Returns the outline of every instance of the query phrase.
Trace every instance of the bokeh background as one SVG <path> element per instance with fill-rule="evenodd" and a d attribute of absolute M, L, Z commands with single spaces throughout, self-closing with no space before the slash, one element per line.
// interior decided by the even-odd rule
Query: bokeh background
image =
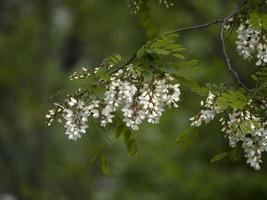
<path fill-rule="evenodd" d="M 188 144 L 176 144 L 176 137 L 190 125 L 188 118 L 198 111 L 200 98 L 185 87 L 182 87 L 182 98 L 179 109 L 168 111 L 164 114 L 159 125 L 150 125 L 144 124 L 136 134 L 139 150 L 138 156 L 130 157 L 121 139 L 116 140 L 112 132 L 104 132 L 93 126 L 81 140 L 75 142 L 69 141 L 64 134 L 64 129 L 60 124 L 48 129 L 45 125 L 45 114 L 52 104 L 51 96 L 63 88 L 68 90 L 72 87 L 68 79 L 69 74 L 83 66 L 96 66 L 106 57 L 114 53 L 130 56 L 146 42 L 147 38 L 138 16 L 130 14 L 125 0 L 1 0 L 0 5 L 0 89 L 1 93 L 0 104 L 0 200 L 74 200 L 78 199 L 101 200 L 157 200 L 182 199 L 186 200 L 203 199 L 224 200 L 233 199 L 267 199 L 267 163 L 265 158 L 261 171 L 257 172 L 248 166 L 243 158 L 237 162 L 230 162 L 228 158 L 212 165 L 209 160 L 218 153 L 228 150 L 227 141 L 220 132 L 219 125 L 215 122 L 200 129 L 198 139 Z M 192 77 L 201 84 L 209 82 L 231 84 L 232 80 L 226 69 L 222 55 L 217 25 L 207 29 L 187 32 L 181 35 L 179 41 L 187 48 L 185 56 L 189 59 L 199 59 L 197 70 L 192 71 Z M 175 0 L 173 8 L 167 9 L 158 5 L 156 0 L 151 0 L 151 19 L 159 33 L 177 28 L 201 23 L 225 16 L 233 10 L 236 2 L 231 0 L 187 0 Z M 107 153 L 113 174 L 109 177 L 103 175 L 97 162 L 91 162 L 97 140 L 93 138 L 98 135 L 106 136 L 109 149 Z M 231 56 L 245 82 L 252 84 L 249 75 L 254 69 L 250 63 L 243 63 L 235 51 L 234 34 L 228 38 L 227 45 Z"/>

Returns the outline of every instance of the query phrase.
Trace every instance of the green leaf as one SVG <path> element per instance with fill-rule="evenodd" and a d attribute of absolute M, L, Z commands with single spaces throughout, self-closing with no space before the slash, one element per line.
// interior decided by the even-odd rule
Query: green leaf
<path fill-rule="evenodd" d="M 145 46 L 143 47 L 137 51 L 137 58 L 140 59 L 144 56 L 146 51 L 145 50 Z"/>
<path fill-rule="evenodd" d="M 194 60 L 196 59 L 192 60 L 191 60 L 185 64 L 189 67 L 192 67 L 196 65 L 198 62 L 198 60 Z"/>
<path fill-rule="evenodd" d="M 185 59 L 185 57 L 183 55 L 179 54 L 175 53 L 177 54 L 173 54 L 174 56 L 175 57 L 179 59 Z"/>
<path fill-rule="evenodd" d="M 129 128 L 124 125 L 126 124 L 121 123 L 119 127 L 117 129 L 115 135 L 116 138 L 119 138 L 122 134 L 123 136 L 123 140 L 126 146 L 128 153 L 133 156 L 138 152 L 138 148 L 136 140 L 133 134 Z"/>
<path fill-rule="evenodd" d="M 179 145 L 187 146 L 192 145 L 199 136 L 199 133 L 198 133 L 196 128 L 189 128 L 187 129 L 186 129 L 180 133 L 179 134 L 176 139 L 176 143 Z"/>
<path fill-rule="evenodd" d="M 173 74 L 174 77 L 178 80 L 185 85 L 187 85 L 191 90 L 193 92 L 201 96 L 207 96 L 207 95 L 209 91 L 206 87 L 201 86 L 197 83 L 191 80 L 184 77 L 178 76 Z"/>
<path fill-rule="evenodd" d="M 101 167 L 102 171 L 106 176 L 110 176 L 112 175 L 109 163 L 107 158 L 105 154 L 101 154 Z"/>
<path fill-rule="evenodd" d="M 120 124 L 120 125 L 117 129 L 115 133 L 115 138 L 117 139 L 125 132 L 125 128 L 124 124 Z"/>
<path fill-rule="evenodd" d="M 136 140 L 133 138 L 132 139 L 128 141 L 127 145 L 127 149 L 130 155 L 134 156 L 138 151 Z"/>
<path fill-rule="evenodd" d="M 152 56 L 173 56 L 174 58 L 183 59 L 184 59 L 184 56 L 179 53 L 185 50 L 180 44 L 177 44 L 175 40 L 178 36 L 177 34 L 169 34 L 153 39 L 155 40 L 148 41 L 147 44 L 142 47 L 137 53 L 137 58 L 141 59 L 142 58 L 147 54 L 149 54 Z"/>
<path fill-rule="evenodd" d="M 95 152 L 91 160 L 92 164 L 101 154 L 101 151 L 99 150 L 96 152 Z"/>
<path fill-rule="evenodd" d="M 252 131 L 251 125 L 251 121 L 249 120 L 243 120 L 240 125 L 240 131 L 239 131 L 236 133 L 240 136 L 244 136 L 248 134 Z"/>
<path fill-rule="evenodd" d="M 148 38 L 152 38 L 156 36 L 157 32 L 157 29 L 153 20 L 150 9 L 146 4 L 148 2 L 144 1 L 146 2 L 143 2 L 142 6 L 139 12 L 140 19 L 140 23 L 144 28 L 146 32 Z"/>
<path fill-rule="evenodd" d="M 255 82 L 256 80 L 257 82 L 258 78 L 256 75 L 252 74 L 251 77 Z"/>
<path fill-rule="evenodd" d="M 210 162 L 213 163 L 223 159 L 228 156 L 229 156 L 229 152 L 222 152 L 224 153 L 220 153 L 216 155 L 212 158 Z"/>
<path fill-rule="evenodd" d="M 231 162 L 232 160 L 232 162 L 240 160 L 242 152 L 242 149 L 240 144 L 239 146 L 238 146 L 230 151 L 229 156 Z"/>
<path fill-rule="evenodd" d="M 125 59 L 127 58 L 123 58 L 121 55 L 117 54 L 115 54 L 111 55 L 112 56 L 106 58 L 102 63 L 101 66 L 106 67 L 105 69 L 106 69 L 112 66 L 113 67 L 127 60 Z"/>
<path fill-rule="evenodd" d="M 98 79 L 109 80 L 110 77 L 107 71 L 102 67 L 100 67 L 97 71 L 95 75 L 96 75 L 96 77 L 100 78 Z"/>
<path fill-rule="evenodd" d="M 123 136 L 124 136 L 124 140 L 125 144 L 127 144 L 131 138 L 132 134 L 131 135 L 131 131 L 126 129 L 126 131 L 124 131 Z"/>
<path fill-rule="evenodd" d="M 156 54 L 161 55 L 168 55 L 170 52 L 169 51 L 164 49 L 154 48 L 153 50 Z"/>
<path fill-rule="evenodd" d="M 262 25 L 266 30 L 267 28 L 267 14 L 265 14 L 261 16 L 262 20 Z"/>
<path fill-rule="evenodd" d="M 244 90 L 241 89 L 236 91 L 229 90 L 221 94 L 216 100 L 216 105 L 220 107 L 221 110 L 225 110 L 230 107 L 234 109 L 242 109 L 246 106 L 248 99 L 246 95 L 245 94 Z"/>
<path fill-rule="evenodd" d="M 250 22 L 255 28 L 259 28 L 259 24 L 260 16 L 258 12 L 255 11 L 250 13 L 250 19 L 251 17 Z"/>

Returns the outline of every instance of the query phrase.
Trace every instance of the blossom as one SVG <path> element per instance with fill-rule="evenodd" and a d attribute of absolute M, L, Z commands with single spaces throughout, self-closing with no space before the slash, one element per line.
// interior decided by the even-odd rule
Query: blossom
<path fill-rule="evenodd" d="M 120 110 L 123 114 L 123 120 L 126 126 L 134 130 L 138 130 L 141 123 L 146 119 L 148 123 L 158 123 L 161 116 L 165 109 L 163 108 L 166 106 L 171 106 L 178 107 L 177 103 L 180 99 L 180 95 L 179 84 L 173 84 L 174 79 L 168 74 L 164 74 L 164 76 L 156 78 L 150 84 L 146 83 L 141 87 L 137 86 L 139 81 L 138 76 L 134 71 L 132 65 L 131 65 L 126 68 L 126 71 L 120 70 L 111 77 L 109 85 L 107 86 L 107 90 L 104 94 L 104 107 L 101 112 L 102 117 L 101 124 L 103 127 L 113 122 L 113 118 L 115 117 L 115 112 Z"/>
<path fill-rule="evenodd" d="M 92 75 L 91 74 L 89 71 L 89 69 L 82 67 L 82 71 L 78 73 L 76 72 L 74 72 L 74 73 L 69 76 L 71 77 L 69 77 L 71 81 L 81 79 L 81 80 L 86 78 Z"/>
<path fill-rule="evenodd" d="M 159 0 L 159 3 L 162 4 L 167 8 L 174 6 L 175 5 L 171 2 L 168 1 L 170 0 Z"/>
<path fill-rule="evenodd" d="M 205 103 L 205 105 L 203 101 L 201 101 L 201 106 L 204 108 L 195 116 L 190 118 L 191 124 L 191 126 L 199 127 L 200 126 L 205 122 L 206 124 L 213 120 L 215 117 L 220 111 L 219 107 L 215 105 L 215 97 L 216 97 L 210 90 L 207 98 Z"/>
<path fill-rule="evenodd" d="M 259 170 L 262 156 L 262 153 L 267 151 L 267 121 L 262 123 L 262 120 L 258 115 L 251 112 L 251 110 L 255 109 L 252 100 L 248 100 L 246 109 L 241 110 L 235 109 L 225 111 L 223 114 L 228 114 L 225 116 L 220 118 L 219 120 L 222 126 L 222 131 L 229 140 L 229 146 L 233 148 L 237 148 L 238 142 L 244 150 L 244 155 L 247 160 L 247 163 L 256 170 Z M 210 92 L 208 96 L 205 103 L 201 101 L 202 110 L 195 116 L 189 119 L 192 121 L 191 125 L 197 127 L 202 126 L 203 122 L 208 123 L 213 120 L 216 114 L 221 114 L 222 112 L 215 104 L 216 96 Z M 260 107 L 261 109 L 266 110 L 266 100 L 262 100 Z"/>
<path fill-rule="evenodd" d="M 267 135 L 266 122 L 264 123 L 260 122 L 260 118 L 252 114 L 249 110 L 241 111 L 236 110 L 231 113 L 229 113 L 228 117 L 227 122 L 223 118 L 220 120 L 224 128 L 221 130 L 226 133 L 229 140 L 229 147 L 235 148 L 239 142 L 244 150 L 245 157 L 247 158 L 247 163 L 256 170 L 260 170 L 260 163 L 262 162 L 261 158 L 263 152 L 267 151 Z M 241 127 L 246 127 L 245 129 Z"/>
<path fill-rule="evenodd" d="M 89 110 L 89 115 L 92 115 L 94 119 L 95 118 L 98 118 L 100 114 L 99 113 L 99 107 L 100 101 L 98 100 L 93 100 L 89 106 L 87 106 L 88 112 Z"/>
<path fill-rule="evenodd" d="M 258 30 L 254 27 L 251 25 L 249 20 L 245 21 L 247 22 L 241 24 L 237 30 L 237 42 L 236 40 L 237 49 L 239 53 L 244 59 L 248 59 L 257 58 L 256 64 L 257 66 L 261 65 L 265 65 L 267 62 L 267 42 L 266 37 L 262 30 Z M 260 26 L 262 26 L 261 23 Z"/>
<path fill-rule="evenodd" d="M 257 170 L 261 169 L 260 168 L 260 163 L 262 162 L 261 158 L 262 156 L 262 152 L 266 151 L 267 149 L 267 130 L 261 127 L 259 130 L 255 130 L 251 133 L 251 137 L 245 137 L 242 142 L 242 148 L 244 148 L 245 156 L 247 159 L 247 163 L 251 165 L 250 166 Z"/>
<path fill-rule="evenodd" d="M 165 107 L 178 107 L 178 103 L 180 100 L 180 93 L 179 84 L 175 82 L 174 78 L 166 73 L 155 74 L 152 79 L 144 81 L 139 72 L 135 70 L 133 65 L 130 64 L 124 68 L 119 70 L 112 74 L 109 80 L 101 80 L 105 85 L 105 90 L 101 95 L 97 96 L 97 100 L 92 100 L 90 94 L 79 91 L 72 97 L 68 97 L 63 105 L 58 108 L 62 113 L 61 114 L 66 121 L 65 126 L 67 135 L 69 139 L 76 140 L 82 136 L 88 127 L 89 118 L 99 119 L 100 123 L 100 126 L 105 127 L 113 122 L 119 111 L 122 113 L 122 120 L 126 126 L 133 130 L 138 130 L 142 122 L 146 121 L 149 123 L 159 123 L 160 118 L 165 110 Z M 57 114 L 54 110 L 50 110 L 46 117 L 50 125 Z M 83 69 L 84 73 L 88 73 L 88 69 Z M 95 68 L 95 73 L 101 69 L 99 68 Z M 80 75 L 76 74 L 74 75 L 78 77 Z"/>
<path fill-rule="evenodd" d="M 63 116 L 66 121 L 65 128 L 67 129 L 65 134 L 69 136 L 67 137 L 72 140 L 76 140 L 79 138 L 81 138 L 81 134 L 82 134 L 86 133 L 86 129 L 88 128 L 87 122 L 88 124 L 88 118 L 90 114 L 88 107 L 86 107 L 84 102 L 80 100 L 79 101 L 74 98 L 71 98 L 69 103 L 70 107 L 71 108 L 68 108 L 64 109 L 64 113 Z"/>
<path fill-rule="evenodd" d="M 128 0 L 128 7 L 131 8 L 132 15 L 133 14 L 139 13 L 137 12 L 140 10 L 142 3 L 143 5 L 143 0 Z M 167 8 L 172 7 L 174 5 L 171 1 L 170 3 L 170 0 L 159 0 L 159 3 L 163 5 Z"/>
<path fill-rule="evenodd" d="M 253 28 L 249 21 L 247 20 L 244 24 L 242 23 L 237 30 L 237 39 L 236 43 L 237 45 L 237 49 L 240 55 L 245 59 L 249 59 L 253 57 L 253 53 L 255 52 L 256 48 L 257 44 L 258 46 L 260 32 Z"/>
<path fill-rule="evenodd" d="M 259 43 L 257 46 L 257 52 L 258 50 L 257 59 L 258 59 L 256 63 L 256 65 L 265 65 L 267 62 L 267 44 Z"/>
<path fill-rule="evenodd" d="M 173 84 L 170 82 L 174 80 L 171 76 L 170 77 L 167 73 L 166 76 L 157 80 L 155 80 L 151 85 L 145 84 L 141 91 L 142 92 L 140 96 L 139 97 L 139 104 L 141 105 L 143 112 L 149 123 L 159 123 L 159 120 L 161 116 L 165 109 L 163 108 L 167 105 L 169 106 L 173 105 L 174 107 L 178 107 L 177 103 L 180 99 L 180 95 L 179 84 Z"/>

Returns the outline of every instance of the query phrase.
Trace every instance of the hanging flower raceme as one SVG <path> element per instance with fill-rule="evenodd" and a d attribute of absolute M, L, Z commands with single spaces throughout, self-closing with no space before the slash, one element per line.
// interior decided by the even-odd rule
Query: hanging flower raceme
<path fill-rule="evenodd" d="M 245 156 L 247 159 L 247 163 L 252 167 L 257 170 L 261 169 L 260 168 L 262 153 L 267 150 L 267 135 L 266 122 L 261 122 L 260 118 L 252 114 L 247 110 L 243 111 L 234 111 L 228 115 L 227 123 L 222 117 L 221 122 L 223 127 L 222 130 L 228 138 L 230 147 L 235 148 L 239 142 L 244 150 Z"/>
<path fill-rule="evenodd" d="M 236 40 L 237 49 L 240 55 L 245 59 L 250 59 L 255 58 L 257 59 L 256 64 L 257 65 L 265 65 L 267 62 L 267 41 L 266 36 L 263 29 L 257 29 L 252 25 L 251 24 L 249 20 L 248 20 L 243 23 L 241 23 L 241 24 L 237 30 L 237 42 Z"/>
<path fill-rule="evenodd" d="M 171 83 L 174 79 L 166 73 L 165 76 L 161 78 L 154 80 L 150 85 L 146 84 L 141 90 L 141 94 L 139 97 L 139 104 L 141 105 L 142 111 L 147 119 L 148 123 L 158 123 L 161 116 L 165 106 L 169 106 L 174 105 L 172 106 L 177 107 L 177 103 L 180 99 L 180 95 L 179 84 L 171 84 Z"/>
<path fill-rule="evenodd" d="M 206 125 L 208 123 L 215 118 L 216 114 L 218 114 L 220 111 L 219 107 L 215 105 L 215 95 L 211 92 L 209 92 L 209 94 L 206 100 L 205 105 L 203 101 L 201 101 L 201 108 L 202 108 L 200 112 L 195 116 L 191 118 L 190 117 L 191 125 L 192 126 L 198 127 L 201 126 L 205 121 Z"/>
<path fill-rule="evenodd" d="M 133 73 L 130 76 L 129 73 L 133 69 L 128 68 L 127 72 L 122 79 L 117 78 L 123 74 L 123 70 L 119 70 L 111 79 L 111 84 L 108 86 L 109 90 L 105 94 L 105 102 L 106 106 L 103 110 L 102 113 L 104 117 L 102 121 L 102 125 L 104 126 L 109 123 L 112 123 L 113 114 L 111 114 L 120 108 L 124 118 L 123 120 L 126 124 L 126 125 L 134 130 L 138 130 L 140 125 L 146 118 L 148 123 L 158 123 L 163 111 L 166 105 L 173 106 L 177 107 L 177 103 L 180 99 L 179 98 L 180 95 L 179 84 L 171 84 L 175 80 L 169 75 L 164 73 L 164 76 L 156 78 L 151 83 L 147 84 L 146 83 L 142 86 L 136 84 L 140 81 L 138 81 L 138 76 Z"/>
<path fill-rule="evenodd" d="M 81 138 L 81 134 L 87 133 L 86 132 L 87 127 L 88 129 L 88 118 L 90 114 L 88 113 L 90 113 L 88 108 L 83 101 L 78 101 L 74 98 L 72 97 L 70 100 L 69 104 L 69 108 L 64 109 L 64 113 L 63 116 L 66 121 L 65 128 L 67 129 L 66 131 L 66 135 L 68 135 L 68 138 L 72 140 L 76 140 L 79 138 Z"/>
<path fill-rule="evenodd" d="M 138 130 L 141 123 L 145 120 L 149 123 L 158 123 L 166 106 L 171 107 L 178 107 L 177 103 L 180 99 L 180 93 L 179 84 L 175 82 L 174 78 L 166 73 L 161 73 L 146 82 L 142 82 L 143 77 L 134 70 L 133 65 L 127 65 L 124 69 L 120 69 L 110 77 L 108 81 L 102 81 L 106 90 L 103 93 L 97 100 L 91 100 L 88 96 L 84 97 L 79 93 L 74 97 L 67 98 L 63 105 L 55 104 L 58 105 L 61 112 L 57 113 L 52 109 L 47 116 L 49 124 L 53 123 L 55 117 L 60 118 L 61 115 L 66 120 L 65 127 L 67 129 L 66 134 L 68 135 L 69 139 L 76 140 L 87 131 L 89 118 L 99 118 L 100 126 L 105 127 L 109 124 L 111 124 L 119 111 L 122 113 L 123 118 L 122 121 L 126 124 L 124 125 L 134 130 Z M 81 73 L 74 73 L 71 77 L 72 80 L 80 79 L 84 79 L 85 76 L 92 76 L 84 67 Z M 100 69 L 98 69 L 93 73 L 97 74 Z"/>
<path fill-rule="evenodd" d="M 267 151 L 267 121 L 265 121 L 265 117 L 261 117 L 257 114 L 253 113 L 256 109 L 251 100 L 248 101 L 245 109 L 241 110 L 237 109 L 227 109 L 223 111 L 220 108 L 216 103 L 216 96 L 210 92 L 205 104 L 201 100 L 201 104 L 202 110 L 194 117 L 190 118 L 191 122 L 192 120 L 191 126 L 199 127 L 204 123 L 202 122 L 208 123 L 215 118 L 216 114 L 221 116 L 219 120 L 222 126 L 222 131 L 229 140 L 229 146 L 232 148 L 236 148 L 239 144 L 244 150 L 244 155 L 247 159 L 247 163 L 252 167 L 257 170 L 259 170 L 262 156 L 262 153 Z M 267 107 L 266 101 L 262 99 L 260 107 L 264 113 L 266 111 Z"/>

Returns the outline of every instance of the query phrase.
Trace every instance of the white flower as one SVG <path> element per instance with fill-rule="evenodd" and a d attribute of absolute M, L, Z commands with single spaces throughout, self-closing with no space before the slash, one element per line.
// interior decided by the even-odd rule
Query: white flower
<path fill-rule="evenodd" d="M 65 128 L 67 129 L 66 131 L 66 135 L 68 135 L 68 138 L 72 140 L 76 140 L 79 138 L 81 138 L 81 134 L 82 134 L 86 133 L 86 129 L 88 128 L 87 122 L 88 123 L 89 112 L 87 107 L 84 106 L 84 102 L 83 101 L 74 101 L 74 97 L 70 102 L 72 102 L 71 104 L 72 106 L 73 104 L 72 109 L 64 109 L 64 113 L 63 116 L 66 121 Z M 76 105 L 76 107 L 73 106 Z"/>
<path fill-rule="evenodd" d="M 159 120 L 161 116 L 164 111 L 164 108 L 166 105 L 171 106 L 178 107 L 177 103 L 180 99 L 180 93 L 179 84 L 174 84 L 170 83 L 174 80 L 170 75 L 166 74 L 163 78 L 156 80 L 150 85 L 146 84 L 141 90 L 142 93 L 139 97 L 139 103 L 141 106 L 146 118 L 149 123 L 159 123 Z"/>
<path fill-rule="evenodd" d="M 260 168 L 260 163 L 262 162 L 261 158 L 262 156 L 262 152 L 266 151 L 267 149 L 267 130 L 263 128 L 258 129 L 260 130 L 255 130 L 253 133 L 252 131 L 250 137 L 245 137 L 242 141 L 242 148 L 244 148 L 245 156 L 247 159 L 247 163 L 251 165 L 250 166 L 257 170 L 261 169 Z"/>
<path fill-rule="evenodd" d="M 90 104 L 87 108 L 90 113 L 90 116 L 91 114 L 94 118 L 98 118 L 99 116 L 99 106 L 100 102 L 99 100 L 95 100 L 91 102 L 91 106 Z"/>
<path fill-rule="evenodd" d="M 178 107 L 177 103 L 180 99 L 180 95 L 179 84 L 171 84 L 174 80 L 170 75 L 166 74 L 160 78 L 155 79 L 151 84 L 146 84 L 141 88 L 137 88 L 137 83 L 141 80 L 138 80 L 138 76 L 133 70 L 132 66 L 129 66 L 124 73 L 121 69 L 110 79 L 111 81 L 107 88 L 108 89 L 105 93 L 104 105 L 105 105 L 101 113 L 102 118 L 101 122 L 101 126 L 105 126 L 108 124 L 113 122 L 113 118 L 115 117 L 114 113 L 120 109 L 123 114 L 123 121 L 125 122 L 126 126 L 131 128 L 134 130 L 138 130 L 139 126 L 145 118 L 150 123 L 158 123 L 166 105 L 171 106 Z"/>
<path fill-rule="evenodd" d="M 72 96 L 69 100 L 68 105 L 72 107 L 73 106 L 76 104 L 77 104 L 78 101 L 74 98 Z"/>
<path fill-rule="evenodd" d="M 229 140 L 229 147 L 235 148 L 239 142 L 242 143 L 242 147 L 244 150 L 245 156 L 247 159 L 247 163 L 256 170 L 260 170 L 260 163 L 262 162 L 261 158 L 263 152 L 267 151 L 267 131 L 265 127 L 265 123 L 260 123 L 259 118 L 253 115 L 247 110 L 245 111 L 234 111 L 228 115 L 228 121 L 221 120 L 224 127 L 222 130 L 226 133 Z M 246 124 L 247 129 L 242 129 L 242 125 Z"/>
<path fill-rule="evenodd" d="M 256 63 L 257 66 L 261 65 L 265 65 L 267 62 L 267 45 L 262 43 L 259 43 L 257 46 L 257 52 L 258 50 L 257 57 L 258 61 Z"/>
<path fill-rule="evenodd" d="M 200 103 L 203 108 L 196 116 L 190 118 L 191 124 L 191 126 L 199 127 L 200 126 L 205 122 L 206 124 L 213 120 L 215 117 L 220 111 L 219 106 L 218 108 L 215 104 L 214 106 L 215 96 L 212 92 L 209 91 L 208 97 L 207 97 L 205 105 L 203 101 Z"/>
<path fill-rule="evenodd" d="M 256 57 L 257 59 L 256 65 L 258 66 L 261 65 L 265 65 L 267 62 L 267 42 L 266 37 L 263 32 L 258 30 L 251 25 L 249 20 L 248 20 L 243 24 L 241 24 L 237 30 L 237 34 L 238 34 L 236 43 L 237 45 L 237 49 L 240 55 L 245 59 L 250 59 Z"/>
<path fill-rule="evenodd" d="M 255 52 L 256 48 L 257 44 L 258 46 L 260 32 L 255 29 L 251 26 L 249 21 L 247 20 L 245 24 L 241 24 L 237 30 L 237 34 L 238 34 L 236 43 L 237 45 L 237 49 L 240 55 L 245 59 L 249 59 L 253 57 L 253 53 Z"/>
<path fill-rule="evenodd" d="M 123 119 L 122 119 L 126 126 L 134 130 L 138 130 L 141 123 L 145 120 L 150 123 L 159 123 L 160 118 L 165 109 L 166 106 L 172 107 L 170 106 L 178 107 L 177 103 L 180 101 L 180 93 L 179 84 L 174 83 L 174 79 L 168 74 L 161 74 L 154 78 L 149 84 L 144 83 L 143 87 L 140 83 L 143 81 L 138 73 L 134 71 L 133 65 L 129 65 L 124 70 L 120 69 L 110 77 L 110 81 L 106 86 L 106 90 L 104 93 L 104 97 L 101 101 L 95 100 L 87 105 L 82 101 L 71 97 L 67 100 L 68 109 L 64 109 L 64 117 L 67 121 L 65 126 L 67 129 L 66 133 L 70 139 L 76 140 L 81 137 L 81 134 L 85 133 L 88 127 L 87 123 L 90 116 L 94 118 L 100 118 L 100 125 L 104 127 L 113 122 L 116 112 L 121 111 L 123 115 Z M 46 116 L 51 122 L 52 115 L 51 113 Z M 95 68 L 97 72 L 99 69 Z"/>
<path fill-rule="evenodd" d="M 121 103 L 122 98 L 119 95 L 119 90 L 122 86 L 123 82 L 115 77 L 113 77 L 111 78 L 111 82 L 107 87 L 108 90 L 107 90 L 104 95 L 105 96 L 104 101 L 105 106 L 103 109 L 101 114 L 102 114 L 101 126 L 105 127 L 108 124 L 113 122 L 112 118 L 115 116 L 112 113 L 116 111 Z M 119 72 L 114 75 L 117 76 L 121 74 L 122 73 L 120 70 Z"/>
<path fill-rule="evenodd" d="M 167 8 L 172 7 L 174 5 L 171 1 L 170 3 L 169 0 L 159 0 L 159 3 L 162 4 Z"/>

